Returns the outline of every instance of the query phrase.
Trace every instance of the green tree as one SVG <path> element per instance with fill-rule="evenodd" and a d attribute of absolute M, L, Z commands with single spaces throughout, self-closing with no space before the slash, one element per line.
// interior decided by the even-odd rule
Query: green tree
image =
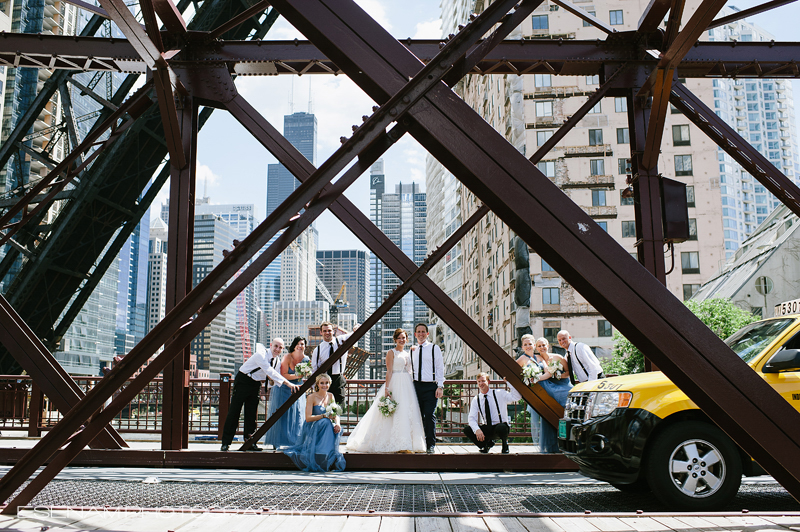
<path fill-rule="evenodd" d="M 759 317 L 734 305 L 729 299 L 711 299 L 703 301 L 691 300 L 685 302 L 686 306 L 714 333 L 721 338 L 724 339 L 751 322 L 756 321 Z M 642 372 L 644 368 L 644 356 L 630 341 L 617 331 L 614 331 L 614 345 L 611 359 L 602 363 L 603 369 L 606 374 L 617 374 L 622 375 Z"/>

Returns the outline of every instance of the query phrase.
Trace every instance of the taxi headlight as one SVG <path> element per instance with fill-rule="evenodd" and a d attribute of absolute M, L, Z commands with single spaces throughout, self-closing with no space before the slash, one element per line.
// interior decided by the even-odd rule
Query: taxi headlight
<path fill-rule="evenodd" d="M 590 406 L 588 410 L 589 417 L 595 417 L 607 415 L 611 413 L 618 408 L 626 408 L 630 405 L 632 397 L 632 392 L 594 392 L 589 400 Z"/>

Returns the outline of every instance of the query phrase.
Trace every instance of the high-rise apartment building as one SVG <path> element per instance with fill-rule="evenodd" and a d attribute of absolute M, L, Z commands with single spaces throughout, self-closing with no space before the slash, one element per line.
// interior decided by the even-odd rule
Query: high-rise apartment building
<path fill-rule="evenodd" d="M 313 113 L 299 112 L 284 116 L 284 137 L 304 156 L 313 164 L 316 165 L 317 118 Z M 281 164 L 268 164 L 266 215 L 268 216 L 299 186 L 300 182 Z"/>
<path fill-rule="evenodd" d="M 384 193 L 379 197 L 375 196 L 375 202 L 380 204 L 380 228 L 402 251 L 418 265 L 423 262 L 427 254 L 426 222 L 427 214 L 426 194 L 420 191 L 418 183 L 396 184 L 394 193 Z M 374 359 L 370 364 L 371 378 L 383 378 L 385 372 L 384 353 L 395 346 L 392 336 L 396 328 L 403 328 L 411 335 L 416 322 L 428 322 L 428 309 L 416 294 L 409 292 L 388 312 L 383 316 L 380 325 L 379 344 L 373 344 Z M 377 308 L 394 290 L 401 282 L 387 267 L 381 265 L 380 284 L 376 286 L 377 292 L 373 294 L 373 302 L 378 304 L 372 308 Z"/>
<path fill-rule="evenodd" d="M 307 337 L 309 327 L 318 327 L 322 322 L 330 319 L 329 305 L 327 301 L 320 301 L 306 300 L 302 301 L 294 300 L 283 300 L 274 302 L 273 311 L 273 324 L 271 328 L 274 337 L 283 338 L 287 349 L 294 338 L 298 336 Z"/>
<path fill-rule="evenodd" d="M 317 252 L 316 261 L 316 272 L 318 277 L 335 300 L 339 292 L 343 294 L 342 299 L 348 306 L 339 309 L 337 323 L 341 327 L 346 330 L 352 330 L 352 323 L 345 323 L 345 315 L 352 316 L 352 322 L 361 323 L 371 314 L 369 297 L 370 275 L 370 252 L 361 250 L 326 250 Z M 368 339 L 366 334 L 356 345 L 367 351 Z M 366 378 L 367 374 L 363 367 L 359 371 L 359 378 Z M 317 290 L 317 300 L 324 300 L 322 294 Z"/>
<path fill-rule="evenodd" d="M 116 326 L 116 354 L 122 356 L 128 353 L 144 336 L 148 330 L 147 323 L 148 272 L 150 239 L 149 235 L 150 223 L 150 211 L 149 208 L 119 252 L 119 275 Z"/>
<path fill-rule="evenodd" d="M 519 333 L 530 328 L 535 337 L 544 336 L 559 349 L 554 339 L 559 329 L 568 329 L 576 340 L 588 344 L 601 356 L 609 352 L 613 341 L 611 324 L 535 252 L 522 242 L 492 213 L 462 239 L 463 271 L 462 308 L 509 353 L 518 346 Z M 630 158 L 627 99 L 610 97 L 601 101 L 536 166 L 632 254 L 636 255 L 636 233 L 633 200 L 622 196 L 628 174 L 626 161 Z M 681 299 L 717 272 L 724 258 L 719 165 L 716 146 L 676 111 L 668 115 L 658 168 L 662 175 L 687 184 L 691 240 L 678 245 L 667 257 L 667 287 Z M 599 86 L 599 76 L 568 77 L 538 74 L 520 77 L 510 75 L 468 76 L 456 87 L 463 99 L 522 153 L 531 156 L 574 113 Z M 547 0 L 509 37 L 521 39 L 604 39 L 605 34 Z M 577 4 L 620 31 L 634 30 L 647 2 L 612 2 L 596 0 Z M 451 33 L 467 21 L 475 3 L 464 0 L 445 0 L 442 4 L 444 34 Z M 473 351 L 464 347 L 464 377 L 470 377 L 488 368 Z M 466 187 L 460 187 L 461 220 L 467 219 L 481 203 Z M 446 187 L 445 172 L 433 161 L 428 168 L 428 193 L 433 196 L 432 186 Z M 712 84 L 704 80 L 687 80 L 687 86 L 707 101 L 712 101 Z M 435 233 L 442 224 L 429 224 L 431 241 Z M 438 284 L 448 288 L 443 277 Z M 444 196 L 456 196 L 453 190 Z"/>
<path fill-rule="evenodd" d="M 714 109 L 717 114 L 732 126 L 773 164 L 790 179 L 797 182 L 800 172 L 792 87 L 792 81 L 787 79 L 738 79 L 721 78 L 712 80 Z M 780 203 L 766 188 L 744 170 L 722 149 L 718 147 L 719 174 L 726 258 L 731 258 L 744 240 L 753 232 Z M 762 28 L 744 19 L 709 30 L 705 38 L 711 41 L 770 41 L 775 38 Z M 721 11 L 720 16 L 730 15 L 739 9 L 733 7 L 726 7 Z"/>
<path fill-rule="evenodd" d="M 191 343 L 191 351 L 197 358 L 198 370 L 208 370 L 213 379 L 221 373 L 233 373 L 243 361 L 236 358 L 236 306 L 235 301 L 219 314 Z M 195 214 L 194 227 L 193 268 L 193 287 L 205 278 L 211 270 L 224 259 L 223 250 L 230 250 L 234 239 L 239 238 L 235 228 L 220 217 L 212 214 Z"/>
<path fill-rule="evenodd" d="M 0 2 L 0 32 L 10 32 L 12 27 L 11 20 L 13 3 L 9 1 L 4 2 Z M 0 66 L 0 123 L 2 123 L 4 114 L 6 77 L 6 66 Z"/>
<path fill-rule="evenodd" d="M 430 249 L 437 249 L 462 224 L 461 193 L 462 185 L 457 179 L 432 157 L 428 157 L 426 163 L 426 189 L 428 193 L 427 199 L 430 204 L 440 206 L 429 210 L 427 220 L 427 240 Z M 460 308 L 463 300 L 463 263 L 462 242 L 459 241 L 431 270 L 428 275 L 452 300 Z M 453 379 L 460 378 L 463 373 L 463 341 L 437 316 L 432 313 L 428 320 L 441 332 L 442 349 L 445 365 L 445 377 Z"/>
<path fill-rule="evenodd" d="M 382 199 L 385 188 L 385 182 L 384 163 L 383 159 L 379 159 L 371 166 L 370 173 L 370 218 L 378 229 L 382 229 Z M 375 254 L 370 256 L 370 298 L 372 312 L 381 305 L 383 264 Z M 382 347 L 382 326 L 380 320 L 369 332 L 369 351 L 376 355 L 367 363 L 373 368 L 380 365 L 382 360 L 380 351 Z M 372 368 L 370 373 L 372 379 L 376 373 Z"/>
<path fill-rule="evenodd" d="M 166 224 L 158 217 L 152 224 L 152 231 L 149 241 L 148 273 L 147 278 L 148 283 L 147 304 L 147 333 L 166 316 L 167 249 L 166 230 Z"/>
<path fill-rule="evenodd" d="M 254 352 L 258 327 L 257 318 L 257 311 L 258 279 L 238 295 L 236 299 L 236 341 L 237 361 L 242 363 Z M 234 228 L 238 241 L 242 241 L 255 229 L 254 204 L 218 204 L 205 203 L 195 206 L 195 215 L 202 214 L 212 214 L 221 218 Z"/>

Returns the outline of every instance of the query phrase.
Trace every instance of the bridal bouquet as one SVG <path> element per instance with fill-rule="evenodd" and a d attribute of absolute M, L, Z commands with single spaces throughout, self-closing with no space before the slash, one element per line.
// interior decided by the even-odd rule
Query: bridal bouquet
<path fill-rule="evenodd" d="M 391 417 L 395 412 L 397 408 L 398 403 L 390 396 L 382 396 L 378 402 L 378 408 L 382 415 L 386 417 Z"/>
<path fill-rule="evenodd" d="M 563 368 L 559 359 L 551 358 L 548 363 L 547 367 L 549 372 L 557 379 L 561 379 L 563 371 Z"/>
<path fill-rule="evenodd" d="M 341 406 L 335 402 L 331 401 L 325 408 L 326 416 L 332 420 L 336 417 L 341 415 L 344 412 Z"/>
<path fill-rule="evenodd" d="M 522 368 L 521 376 L 525 384 L 529 386 L 537 383 L 543 372 L 542 368 L 537 364 L 528 364 Z"/>
<path fill-rule="evenodd" d="M 312 374 L 312 368 L 310 362 L 302 362 L 295 365 L 295 374 L 304 379 L 308 377 Z"/>

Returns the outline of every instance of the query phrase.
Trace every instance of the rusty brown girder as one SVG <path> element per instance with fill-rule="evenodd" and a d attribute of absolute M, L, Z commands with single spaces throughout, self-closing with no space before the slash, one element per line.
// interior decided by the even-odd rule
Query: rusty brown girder
<path fill-rule="evenodd" d="M 31 473 L 69 439 L 69 445 L 3 511 L 12 514 L 17 506 L 25 504 L 53 478 L 113 416 L 198 334 L 295 238 L 318 216 L 336 200 L 356 178 L 369 167 L 364 165 L 373 152 L 381 154 L 391 145 L 391 134 L 384 133 L 385 128 L 409 109 L 445 76 L 451 64 L 468 51 L 470 44 L 466 37 L 451 40 L 439 54 L 441 61 L 435 61 L 423 68 L 418 77 L 400 85 L 396 94 L 358 129 L 355 134 L 304 183 L 298 188 L 250 235 L 164 318 L 128 355 L 17 464 L 0 481 L 0 499 L 6 500 Z M 177 334 L 166 347 L 103 411 L 99 412 L 83 430 L 75 432 L 81 422 L 114 392 L 117 382 L 130 376 L 178 329 Z M 506 0 L 494 4 L 478 17 L 468 34 L 473 34 L 476 39 L 488 30 L 515 2 Z M 236 278 L 214 299 L 214 294 L 275 234 L 288 217 L 293 220 L 275 242 Z M 360 158 L 324 193 L 320 191 L 357 156 Z M 150 44 L 142 42 L 144 53 L 150 53 Z M 219 83 L 227 87 L 228 83 L 224 78 Z M 231 93 L 224 89 L 213 93 Z M 301 215 L 291 216 L 304 209 Z"/>
<path fill-rule="evenodd" d="M 800 452 L 800 415 L 760 379 L 679 301 L 608 235 L 457 96 L 437 85 L 410 112 L 412 133 L 420 142 L 584 296 L 712 418 L 796 497 L 800 497 L 800 465 L 792 458 Z M 329 55 L 345 56 L 348 61 L 337 64 L 378 103 L 384 103 L 402 80 L 414 75 L 421 69 L 421 63 L 352 2 L 278 0 L 273 3 L 290 22 Z"/>

